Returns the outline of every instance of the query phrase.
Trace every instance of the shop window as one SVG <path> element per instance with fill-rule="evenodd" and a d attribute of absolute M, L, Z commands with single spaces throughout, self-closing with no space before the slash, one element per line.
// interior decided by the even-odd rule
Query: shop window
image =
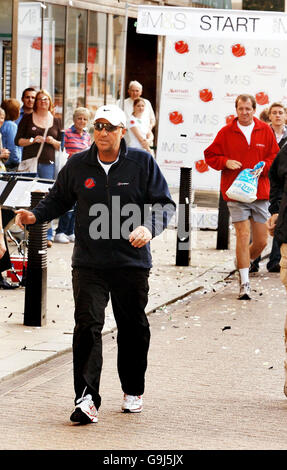
<path fill-rule="evenodd" d="M 42 66 L 41 87 L 47 90 L 52 97 L 55 107 L 55 116 L 62 119 L 63 111 L 64 80 L 65 54 L 65 7 L 56 5 L 46 4 L 47 6 L 44 11 L 43 20 L 43 38 L 42 61 Z"/>
<path fill-rule="evenodd" d="M 11 49 L 12 27 L 12 2 L 9 0 L 2 0 L 0 4 L 0 75 L 1 79 L 0 94 L 0 104 L 3 99 L 11 98 L 11 95 Z"/>
<path fill-rule="evenodd" d="M 72 124 L 73 122 L 72 116 L 75 109 L 80 106 L 85 106 L 85 79 L 86 57 L 86 46 L 87 24 L 87 11 L 80 9 L 72 9 L 68 9 L 66 58 L 65 85 L 65 128 Z"/>
<path fill-rule="evenodd" d="M 285 0 L 243 0 L 242 9 L 247 10 L 268 11 L 273 11 L 284 12 L 285 10 Z"/>
<path fill-rule="evenodd" d="M 115 103 L 120 98 L 121 78 L 121 73 L 123 64 L 124 42 L 124 36 L 125 34 L 124 29 L 125 19 L 123 16 L 113 15 L 109 15 L 108 20 L 108 43 L 107 66 L 106 103 Z"/>
<path fill-rule="evenodd" d="M 18 39 L 17 62 L 17 87 L 16 98 L 20 101 L 23 90 L 28 87 L 32 87 L 39 88 L 41 80 L 40 74 L 41 68 L 42 28 L 42 21 L 41 23 L 42 11 L 41 4 L 38 2 L 19 2 L 18 15 Z"/>
<path fill-rule="evenodd" d="M 86 86 L 86 105 L 91 112 L 92 117 L 98 107 L 104 104 L 105 94 L 105 73 L 106 51 L 107 16 L 105 13 L 94 12 L 90 12 L 89 16 L 88 37 L 87 69 Z"/>

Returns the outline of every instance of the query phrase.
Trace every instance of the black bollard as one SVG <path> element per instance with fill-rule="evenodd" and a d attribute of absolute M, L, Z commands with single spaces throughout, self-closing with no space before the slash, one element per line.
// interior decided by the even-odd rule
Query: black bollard
<path fill-rule="evenodd" d="M 42 223 L 29 226 L 28 255 L 26 279 L 25 296 L 24 321 L 24 325 L 29 326 L 43 326 L 46 322 L 47 279 L 47 223 Z M 31 210 L 45 197 L 46 193 L 38 192 L 31 192 Z"/>
<path fill-rule="evenodd" d="M 177 245 L 176 250 L 176 266 L 188 266 L 190 262 L 190 252 L 191 240 L 190 233 L 191 229 L 190 224 L 190 215 L 191 193 L 191 176 L 192 168 L 182 167 L 180 169 L 180 181 L 179 196 L 178 219 Z"/>
<path fill-rule="evenodd" d="M 218 213 L 218 217 L 217 240 L 217 244 L 216 249 L 229 249 L 230 236 L 229 231 L 229 212 L 226 201 L 223 198 L 221 192 L 220 195 Z"/>

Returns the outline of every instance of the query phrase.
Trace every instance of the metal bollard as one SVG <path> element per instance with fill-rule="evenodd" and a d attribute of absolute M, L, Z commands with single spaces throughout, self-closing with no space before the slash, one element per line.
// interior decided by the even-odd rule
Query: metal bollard
<path fill-rule="evenodd" d="M 29 226 L 28 253 L 28 257 L 26 278 L 25 297 L 24 320 L 24 325 L 29 326 L 43 326 L 46 322 L 47 281 L 47 223 L 37 224 Z M 31 192 L 31 210 L 45 197 L 46 193 L 38 192 Z"/>
<path fill-rule="evenodd" d="M 190 262 L 190 252 L 191 240 L 190 233 L 191 229 L 190 224 L 190 214 L 191 192 L 191 176 L 192 168 L 182 167 L 180 169 L 180 187 L 179 198 L 178 221 L 177 243 L 176 250 L 176 266 L 188 266 Z"/>
<path fill-rule="evenodd" d="M 229 229 L 229 212 L 226 201 L 223 198 L 221 192 L 220 194 L 218 214 L 218 218 L 217 239 L 217 244 L 216 249 L 229 249 L 230 236 Z"/>

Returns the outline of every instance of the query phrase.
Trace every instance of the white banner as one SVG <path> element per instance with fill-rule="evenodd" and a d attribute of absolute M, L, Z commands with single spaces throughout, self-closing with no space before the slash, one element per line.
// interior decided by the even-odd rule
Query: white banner
<path fill-rule="evenodd" d="M 274 101 L 279 101 L 287 106 L 287 49 L 282 41 L 273 41 L 234 40 L 218 38 L 193 38 L 182 36 L 166 38 L 166 43 L 158 131 L 158 137 L 156 158 L 169 184 L 178 187 L 180 167 L 192 167 L 192 189 L 219 190 L 220 172 L 213 170 L 206 165 L 203 152 L 214 139 L 218 131 L 235 117 L 235 98 L 242 93 L 252 94 L 257 100 L 256 116 L 259 117 L 260 113 Z"/>
<path fill-rule="evenodd" d="M 285 13 L 256 11 L 237 10 L 185 8 L 181 7 L 167 7 L 142 5 L 138 7 L 137 32 L 143 34 L 178 36 L 206 38 L 240 38 L 257 40 L 260 39 L 285 40 L 287 37 L 287 17 Z"/>

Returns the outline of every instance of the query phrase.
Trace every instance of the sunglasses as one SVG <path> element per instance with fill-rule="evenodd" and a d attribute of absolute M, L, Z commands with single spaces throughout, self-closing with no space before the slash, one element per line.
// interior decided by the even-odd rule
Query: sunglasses
<path fill-rule="evenodd" d="M 117 130 L 119 128 L 123 128 L 123 126 L 115 126 L 109 123 L 95 122 L 94 125 L 95 130 L 100 132 L 101 131 L 104 129 L 108 132 L 113 132 Z"/>

